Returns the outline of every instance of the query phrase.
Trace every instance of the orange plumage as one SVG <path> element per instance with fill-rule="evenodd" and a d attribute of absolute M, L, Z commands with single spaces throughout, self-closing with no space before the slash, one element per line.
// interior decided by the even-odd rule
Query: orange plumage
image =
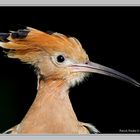
<path fill-rule="evenodd" d="M 16 32 L 11 32 L 7 38 L 8 42 L 1 42 L 0 46 L 7 49 L 11 49 L 8 52 L 7 57 L 20 59 L 22 61 L 33 65 L 39 69 L 39 77 L 41 77 L 39 80 L 38 94 L 33 104 L 23 120 L 20 125 L 16 126 L 12 128 L 12 133 L 65 133 L 70 134 L 74 133 L 76 134 L 85 133 L 89 133 L 87 129 L 83 126 L 81 122 L 78 122 L 77 118 L 74 112 L 69 99 L 68 95 L 69 83 L 77 74 L 70 74 L 70 70 L 66 68 L 67 64 L 62 69 L 61 64 L 57 66 L 57 62 L 54 60 L 51 61 L 50 59 L 55 59 L 55 56 L 61 54 L 66 58 L 71 60 L 67 63 L 72 63 L 73 61 L 77 63 L 79 62 L 84 63 L 89 59 L 85 52 L 81 46 L 80 42 L 75 38 L 69 37 L 69 38 L 62 34 L 58 33 L 54 33 L 51 35 L 47 33 L 28 27 L 23 32 L 26 32 L 26 37 L 22 37 L 22 32 L 23 31 L 16 31 L 19 35 L 21 32 L 21 37 L 13 34 Z"/>
<path fill-rule="evenodd" d="M 80 43 L 77 39 L 73 37 L 69 37 L 69 38 L 62 34 L 58 33 L 54 33 L 51 35 L 47 33 L 41 31 L 28 27 L 25 31 L 29 32 L 26 38 L 15 38 L 13 39 L 11 35 L 13 34 L 11 32 L 10 35 L 7 39 L 11 42 L 2 43 L 1 47 L 13 50 L 8 53 L 8 54 L 9 57 L 13 58 L 17 58 L 24 62 L 31 63 L 34 61 L 34 63 L 36 62 L 35 59 L 36 61 L 35 57 L 39 57 L 39 54 L 44 53 L 42 52 L 53 55 L 53 53 L 60 52 L 60 53 L 62 52 L 66 54 L 68 58 L 69 57 L 73 57 L 74 60 L 78 59 L 79 61 L 83 61 L 87 56 L 82 48 Z"/>

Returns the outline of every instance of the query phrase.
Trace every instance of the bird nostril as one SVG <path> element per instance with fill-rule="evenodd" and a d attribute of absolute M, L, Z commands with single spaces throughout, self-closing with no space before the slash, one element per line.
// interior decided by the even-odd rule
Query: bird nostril
<path fill-rule="evenodd" d="M 90 61 L 86 61 L 85 64 L 88 64 L 89 62 Z"/>

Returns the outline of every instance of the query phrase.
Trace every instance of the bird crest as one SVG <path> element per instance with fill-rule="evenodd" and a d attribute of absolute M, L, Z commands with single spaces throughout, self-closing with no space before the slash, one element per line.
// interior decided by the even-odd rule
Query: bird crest
<path fill-rule="evenodd" d="M 16 31 L 10 31 L 10 33 L 0 33 L 0 45 L 1 47 L 9 50 L 7 54 L 7 56 L 11 58 L 15 58 L 19 59 L 24 62 L 32 64 L 37 63 L 38 61 L 39 56 L 46 53 L 52 55 L 56 53 L 56 52 L 59 53 L 64 52 L 67 57 L 71 57 L 71 58 L 80 60 L 85 59 L 85 56 L 87 57 L 80 43 L 76 38 L 72 37 L 68 37 L 62 34 L 56 32 L 51 34 L 46 32 L 43 32 L 33 28 L 29 27 L 25 28 L 27 29 L 20 29 Z M 84 55 L 81 55 L 81 53 L 84 54 Z"/>

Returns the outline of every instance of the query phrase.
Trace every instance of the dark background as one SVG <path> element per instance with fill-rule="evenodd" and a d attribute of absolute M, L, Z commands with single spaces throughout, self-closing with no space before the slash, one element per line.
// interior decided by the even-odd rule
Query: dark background
<path fill-rule="evenodd" d="M 18 27 L 18 24 L 29 26 L 45 31 L 50 30 L 76 37 L 82 44 L 87 53 L 89 54 L 90 60 L 115 69 L 132 77 L 140 82 L 140 15 L 140 7 L 64 7 L 0 7 L 0 32 L 8 32 L 9 30 L 13 30 Z M 134 130 L 138 133 L 140 133 L 140 121 L 139 106 L 140 102 L 139 100 L 140 88 L 134 86 L 116 79 L 101 75 L 95 74 L 86 81 L 70 90 L 70 97 L 75 111 L 80 121 L 89 122 L 96 126 L 102 133 L 121 133 L 120 130 L 126 130 L 130 133 Z M 33 68 L 29 65 L 23 64 L 17 60 L 7 58 L 0 48 L 0 133 L 20 122 L 29 108 L 36 94 L 36 76 Z"/>

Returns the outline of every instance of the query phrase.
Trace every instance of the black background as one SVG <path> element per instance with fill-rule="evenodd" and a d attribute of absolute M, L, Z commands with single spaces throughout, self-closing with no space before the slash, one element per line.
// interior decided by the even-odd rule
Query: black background
<path fill-rule="evenodd" d="M 80 41 L 90 58 L 90 60 L 115 69 L 132 77 L 140 82 L 140 15 L 140 7 L 64 7 L 0 7 L 0 32 L 7 32 L 18 27 L 18 24 L 29 26 L 45 31 L 49 30 L 58 32 L 75 37 Z M 116 79 L 97 74 L 93 74 L 88 80 L 70 90 L 70 97 L 75 111 L 80 121 L 89 122 L 93 124 L 103 133 L 121 133 L 120 130 L 127 130 L 130 134 L 134 130 L 138 133 L 140 133 L 139 96 L 140 92 L 140 88 L 134 86 Z M 30 106 L 36 94 L 36 76 L 33 69 L 30 65 L 23 64 L 17 60 L 9 59 L 3 53 L 2 49 L 0 49 L 0 133 L 20 122 Z"/>

